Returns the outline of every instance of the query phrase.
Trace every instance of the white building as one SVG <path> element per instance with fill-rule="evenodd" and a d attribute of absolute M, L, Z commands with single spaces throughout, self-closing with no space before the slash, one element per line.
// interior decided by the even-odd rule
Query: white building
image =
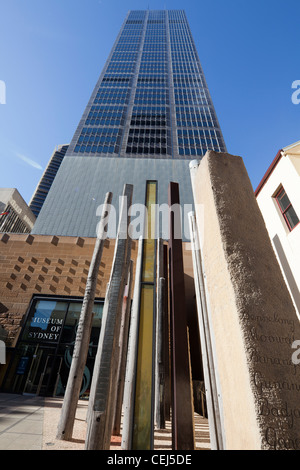
<path fill-rule="evenodd" d="M 30 233 L 34 225 L 36 218 L 16 188 L 0 188 L 0 232 L 29 233 Z"/>
<path fill-rule="evenodd" d="M 264 219 L 271 240 L 285 279 L 298 314 L 300 320 L 300 210 L 300 141 L 279 151 L 262 179 L 255 192 L 256 198 Z"/>

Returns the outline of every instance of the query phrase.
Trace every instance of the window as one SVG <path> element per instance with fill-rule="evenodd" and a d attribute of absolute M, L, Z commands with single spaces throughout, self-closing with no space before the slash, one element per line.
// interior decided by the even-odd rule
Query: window
<path fill-rule="evenodd" d="M 27 393 L 46 396 L 63 396 L 66 388 L 70 369 L 82 305 L 82 299 L 66 297 L 51 297 L 35 296 L 32 300 L 28 314 L 11 362 L 4 385 L 4 390 L 14 393 Z M 88 398 L 99 337 L 102 323 L 103 301 L 95 300 L 93 308 L 93 318 L 88 355 L 86 361 L 80 393 L 80 398 Z"/>
<path fill-rule="evenodd" d="M 286 193 L 283 187 L 281 187 L 275 196 L 276 201 L 288 227 L 290 231 L 299 223 L 299 219 Z"/>

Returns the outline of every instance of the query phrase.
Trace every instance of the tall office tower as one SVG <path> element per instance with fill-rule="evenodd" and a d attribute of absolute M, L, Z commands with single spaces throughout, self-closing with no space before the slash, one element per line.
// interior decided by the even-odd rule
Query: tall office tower
<path fill-rule="evenodd" d="M 32 233 L 95 237 L 99 215 L 96 207 L 103 203 L 107 191 L 113 192 L 113 204 L 118 208 L 118 197 L 122 195 L 124 182 L 134 184 L 133 203 L 144 203 L 146 180 L 157 180 L 158 204 L 168 203 L 167 194 L 169 181 L 179 182 L 181 202 L 191 208 L 193 202 L 189 170 L 189 160 L 200 159 L 208 149 L 227 151 L 184 10 L 159 11 L 129 11 L 85 110 L 35 225 Z"/>
<path fill-rule="evenodd" d="M 55 177 L 68 148 L 68 145 L 60 145 L 55 149 L 45 170 L 30 201 L 29 206 L 32 211 L 36 217 L 38 216 L 47 196 Z"/>

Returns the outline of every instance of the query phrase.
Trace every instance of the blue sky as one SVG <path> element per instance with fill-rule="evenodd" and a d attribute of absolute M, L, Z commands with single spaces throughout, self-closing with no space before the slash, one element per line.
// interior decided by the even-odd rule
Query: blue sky
<path fill-rule="evenodd" d="M 227 146 L 228 152 L 242 156 L 254 190 L 279 149 L 300 140 L 300 106 L 292 103 L 292 82 L 300 79 L 299 56 L 299 30 L 300 0 L 171 0 L 53 0 L 49 2 L 42 0 L 0 0 L 1 27 L 0 32 L 0 79 L 6 85 L 6 104 L 0 104 L 0 187 L 16 187 L 28 203 L 56 145 L 69 143 L 74 132 L 128 10 L 133 9 L 185 9 Z"/>

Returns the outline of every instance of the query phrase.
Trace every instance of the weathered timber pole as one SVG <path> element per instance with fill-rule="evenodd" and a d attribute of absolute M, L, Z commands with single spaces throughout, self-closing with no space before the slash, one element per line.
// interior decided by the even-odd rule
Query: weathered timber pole
<path fill-rule="evenodd" d="M 130 319 L 131 299 L 132 287 L 133 265 L 132 259 L 130 262 L 128 279 L 125 293 L 124 306 L 124 316 L 123 321 L 120 341 L 121 345 L 120 352 L 120 364 L 119 377 L 117 389 L 117 399 L 113 430 L 113 435 L 120 435 L 121 425 L 121 421 L 122 409 L 124 390 L 125 378 L 126 366 L 128 343 L 128 339 Z"/>
<path fill-rule="evenodd" d="M 123 414 L 122 450 L 131 450 L 132 448 L 133 420 L 134 408 L 134 398 L 136 378 L 136 369 L 137 359 L 138 341 L 139 319 L 139 311 L 140 299 L 141 285 L 143 242 L 143 238 L 141 237 L 138 244 L 138 252 L 136 261 L 135 278 L 130 324 L 127 359 L 124 389 L 123 408 Z"/>
<path fill-rule="evenodd" d="M 183 260 L 181 230 L 181 216 L 179 196 L 179 184 L 171 182 L 169 186 L 170 228 L 169 251 L 170 275 L 171 329 L 171 353 L 172 375 L 172 444 L 174 450 L 193 450 L 195 445 L 193 418 L 194 413 L 191 380 L 189 354 L 186 310 Z"/>
<path fill-rule="evenodd" d="M 93 309 L 99 269 L 104 245 L 107 235 L 107 227 L 109 211 L 112 198 L 112 193 L 108 192 L 106 196 L 103 208 L 101 220 L 99 224 L 96 242 L 89 270 L 83 302 L 77 330 L 73 355 L 60 418 L 57 431 L 57 438 L 63 440 L 70 440 L 72 437 L 77 405 L 81 388 L 84 370 L 86 364 L 93 318 Z"/>
<path fill-rule="evenodd" d="M 119 226 L 115 249 L 113 264 L 105 302 L 106 306 L 104 312 L 106 316 L 103 320 L 101 329 L 93 375 L 91 391 L 92 391 L 91 402 L 88 418 L 87 434 L 85 445 L 85 450 L 109 450 L 111 438 L 116 405 L 117 390 L 115 383 L 119 367 L 119 342 L 122 313 L 123 296 L 128 274 L 128 267 L 127 260 L 128 252 L 131 248 L 131 240 L 128 235 L 129 219 L 129 209 L 131 205 L 133 186 L 125 184 L 123 194 L 123 201 L 121 209 Z"/>

